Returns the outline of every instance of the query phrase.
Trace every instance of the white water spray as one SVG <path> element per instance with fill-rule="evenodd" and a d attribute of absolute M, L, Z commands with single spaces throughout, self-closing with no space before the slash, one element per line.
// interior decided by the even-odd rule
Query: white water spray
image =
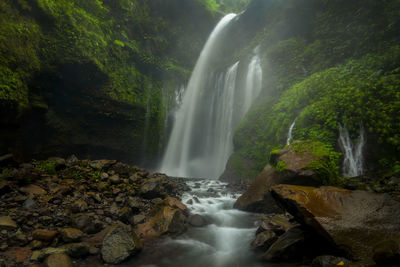
<path fill-rule="evenodd" d="M 360 132 L 355 145 L 353 143 L 349 135 L 348 129 L 339 124 L 339 141 L 341 148 L 343 152 L 344 159 L 343 164 L 343 175 L 346 177 L 354 177 L 362 175 L 364 173 L 363 162 L 364 164 L 363 153 L 363 148 L 365 144 L 365 134 L 364 127 L 360 124 Z"/>
<path fill-rule="evenodd" d="M 247 73 L 245 90 L 244 101 L 244 114 L 248 111 L 255 99 L 259 94 L 261 90 L 262 86 L 262 73 L 261 62 L 260 58 L 258 54 L 259 47 L 258 47 L 253 50 L 255 55 L 252 58 L 248 68 L 248 73 Z"/>
<path fill-rule="evenodd" d="M 290 145 L 290 144 L 292 141 L 293 136 L 292 136 L 294 125 L 295 127 L 295 124 L 296 118 L 291 125 L 289 129 L 287 138 L 286 145 Z"/>

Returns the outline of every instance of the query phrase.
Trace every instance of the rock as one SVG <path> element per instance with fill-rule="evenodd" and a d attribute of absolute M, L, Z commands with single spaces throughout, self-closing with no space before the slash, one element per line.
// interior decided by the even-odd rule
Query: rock
<path fill-rule="evenodd" d="M 71 207 L 71 211 L 75 213 L 83 212 L 87 210 L 88 208 L 88 206 L 86 202 L 82 200 L 78 200 L 74 202 Z"/>
<path fill-rule="evenodd" d="M 26 193 L 26 194 L 37 195 L 42 195 L 46 194 L 46 191 L 42 188 L 39 186 L 31 184 L 25 187 L 20 188 L 20 191 Z"/>
<path fill-rule="evenodd" d="M 202 216 L 198 214 L 194 214 L 194 215 L 189 216 L 188 220 L 189 224 L 195 227 L 202 227 L 207 225 L 211 223 L 208 220 Z"/>
<path fill-rule="evenodd" d="M 158 179 L 152 178 L 154 179 L 150 179 L 143 183 L 140 190 L 140 194 L 145 198 L 148 199 L 152 199 L 161 197 L 161 198 L 166 196 L 166 193 L 162 187 L 160 178 Z"/>
<path fill-rule="evenodd" d="M 186 203 L 186 204 L 191 205 L 193 205 L 193 199 L 189 199 Z"/>
<path fill-rule="evenodd" d="M 117 162 L 116 160 L 94 160 L 89 162 L 89 166 L 93 168 L 94 169 L 98 169 L 98 170 L 102 169 L 106 169 Z"/>
<path fill-rule="evenodd" d="M 254 249 L 260 249 L 264 251 L 266 251 L 278 238 L 274 231 L 270 230 L 267 230 L 257 234 L 255 239 L 251 244 L 251 248 Z"/>
<path fill-rule="evenodd" d="M 344 248 L 350 256 L 356 260 L 365 259 L 370 259 L 373 254 L 373 248 L 378 243 L 390 239 L 400 239 L 400 203 L 393 200 L 388 194 L 378 194 L 359 190 L 353 191 L 332 187 L 324 187 L 318 188 L 288 185 L 277 185 L 272 188 L 271 194 L 277 201 L 281 205 L 289 212 L 300 222 L 313 228 L 318 233 L 332 244 L 338 248 Z"/>
<path fill-rule="evenodd" d="M 101 173 L 101 174 L 100 178 L 104 180 L 105 179 L 109 178 L 109 177 L 108 173 L 105 172 Z"/>
<path fill-rule="evenodd" d="M 73 216 L 72 217 L 72 222 L 74 226 L 75 227 L 88 234 L 93 234 L 98 232 L 102 230 L 103 227 L 101 223 L 95 221 L 93 217 L 86 214 L 80 213 L 82 214 L 77 214 Z"/>
<path fill-rule="evenodd" d="M 186 229 L 186 219 L 185 215 L 187 212 L 186 206 L 182 204 L 179 200 L 170 197 L 157 203 L 148 213 L 146 223 L 140 224 L 137 227 L 139 236 L 146 239 L 150 238 L 154 238 L 168 233 L 173 234 L 183 233 Z"/>
<path fill-rule="evenodd" d="M 118 264 L 122 262 L 131 256 L 139 252 L 142 248 L 142 244 L 136 235 L 129 226 L 119 223 L 111 226 L 104 238 L 102 245 L 101 251 L 101 255 L 103 259 L 106 263 L 113 264 Z"/>
<path fill-rule="evenodd" d="M 111 184 L 117 184 L 121 183 L 121 179 L 120 179 L 119 175 L 115 174 L 108 178 Z"/>
<path fill-rule="evenodd" d="M 29 210 L 33 210 L 37 208 L 37 204 L 36 203 L 32 197 L 28 197 L 24 202 L 22 206 L 25 209 Z"/>
<path fill-rule="evenodd" d="M 312 261 L 311 266 L 312 267 L 325 267 L 344 266 L 348 266 L 351 262 L 345 258 L 328 255 L 322 255 L 324 256 L 319 256 Z"/>
<path fill-rule="evenodd" d="M 263 231 L 272 230 L 276 235 L 280 236 L 281 235 L 291 228 L 295 226 L 298 226 L 298 224 L 293 224 L 289 222 L 289 218 L 282 214 L 277 214 L 275 215 L 262 221 L 256 233 L 265 232 Z"/>
<path fill-rule="evenodd" d="M 268 164 L 251 185 L 247 191 L 241 196 L 238 199 L 234 205 L 235 208 L 247 211 L 263 213 L 276 213 L 281 211 L 275 203 L 269 193 L 271 186 L 279 184 L 307 185 L 314 186 L 320 186 L 322 180 L 317 172 L 309 168 L 310 163 L 320 162 L 323 164 L 329 161 L 329 155 L 316 155 L 313 151 L 314 143 L 304 142 L 292 144 L 290 147 L 286 147 L 277 154 L 271 154 L 271 164 Z M 301 152 L 296 148 L 301 145 Z M 317 142 L 315 146 L 320 145 Z"/>
<path fill-rule="evenodd" d="M 375 245 L 374 249 L 373 250 L 373 259 L 379 267 L 380 266 L 399 266 L 400 264 L 400 241 L 398 238 L 397 240 L 393 239 L 388 239 L 390 240 L 385 240 Z"/>
<path fill-rule="evenodd" d="M 64 254 L 53 254 L 49 256 L 48 256 L 45 261 L 45 266 L 48 267 L 73 267 L 72 261 L 70 257 L 68 255 Z"/>
<path fill-rule="evenodd" d="M 7 229 L 11 230 L 16 228 L 18 227 L 15 221 L 14 222 L 10 216 L 3 216 L 1 217 L 0 218 L 0 229 Z"/>
<path fill-rule="evenodd" d="M 66 243 L 73 242 L 78 242 L 82 239 L 83 235 L 83 232 L 75 228 L 62 228 L 64 229 L 60 229 L 59 231 L 64 242 L 68 242 Z"/>
<path fill-rule="evenodd" d="M 41 261 L 48 257 L 49 256 L 55 254 L 66 254 L 72 257 L 77 258 L 85 256 L 89 254 L 89 247 L 87 244 L 81 243 L 73 243 L 65 245 L 58 247 L 50 247 L 43 249 L 39 251 L 35 251 L 32 253 L 31 260 L 36 261 Z"/>
<path fill-rule="evenodd" d="M 138 214 L 140 215 L 137 215 L 133 216 L 133 224 L 136 225 L 144 222 L 146 218 L 144 215 Z"/>
<path fill-rule="evenodd" d="M 38 230 L 33 231 L 31 235 L 34 240 L 45 241 L 49 242 L 53 240 L 58 234 L 58 232 L 53 230 L 38 229 Z"/>
<path fill-rule="evenodd" d="M 123 222 L 127 224 L 130 224 L 132 222 L 133 216 L 134 215 L 131 208 L 129 207 L 124 207 L 120 209 L 118 213 L 119 219 Z"/>
<path fill-rule="evenodd" d="M 78 159 L 75 155 L 71 155 L 66 161 L 66 165 L 69 167 L 74 165 L 78 163 L 79 160 Z"/>
<path fill-rule="evenodd" d="M 52 158 L 48 158 L 47 161 L 51 163 L 55 163 L 56 166 L 55 167 L 57 171 L 64 169 L 66 166 L 66 160 L 62 158 L 58 157 L 50 157 Z"/>
<path fill-rule="evenodd" d="M 285 261 L 294 261 L 302 258 L 302 249 L 304 245 L 305 241 L 305 235 L 304 231 L 299 228 L 290 228 L 286 233 L 279 237 L 277 241 L 270 246 L 266 253 L 262 255 L 263 260 L 270 262 Z"/>

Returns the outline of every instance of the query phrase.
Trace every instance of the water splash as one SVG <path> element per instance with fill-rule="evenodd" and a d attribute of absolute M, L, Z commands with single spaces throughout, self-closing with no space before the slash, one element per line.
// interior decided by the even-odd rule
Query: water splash
<path fill-rule="evenodd" d="M 356 144 L 354 145 L 351 139 L 348 131 L 346 127 L 342 127 L 339 123 L 339 143 L 343 152 L 344 159 L 343 164 L 343 176 L 348 177 L 354 177 L 362 175 L 364 173 L 364 169 L 363 148 L 365 144 L 365 133 L 364 128 L 362 124 L 360 124 L 359 136 L 358 136 Z"/>
<path fill-rule="evenodd" d="M 292 143 L 293 136 L 292 134 L 294 126 L 295 126 L 296 118 L 291 125 L 289 129 L 287 138 L 286 145 L 290 145 L 291 141 Z"/>

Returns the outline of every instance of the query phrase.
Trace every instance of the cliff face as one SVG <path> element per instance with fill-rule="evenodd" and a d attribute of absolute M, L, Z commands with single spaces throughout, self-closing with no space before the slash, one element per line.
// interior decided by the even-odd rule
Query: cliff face
<path fill-rule="evenodd" d="M 42 157 L 74 153 L 95 158 L 108 157 L 138 162 L 157 158 L 164 141 L 164 126 L 168 108 L 173 104 L 169 100 L 175 89 L 187 80 L 190 71 L 208 35 L 215 23 L 215 14 L 201 1 L 141 1 L 137 0 L 99 1 L 95 0 L 75 1 L 54 0 L 16 1 L 7 0 L 0 3 L 0 126 L 2 130 L 0 136 L 0 155 L 11 152 L 19 158 Z"/>
<path fill-rule="evenodd" d="M 250 16 L 263 12 L 265 20 L 262 28 L 234 52 L 235 60 L 246 61 L 258 45 L 263 64 L 263 91 L 236 131 L 234 138 L 235 151 L 228 162 L 223 178 L 228 180 L 253 179 L 258 175 L 267 163 L 270 152 L 285 145 L 290 125 L 296 120 L 293 135 L 294 140 L 309 140 L 323 142 L 334 150 L 340 152 L 338 141 L 339 133 L 339 123 L 346 126 L 354 142 L 358 138 L 361 123 L 366 131 L 366 143 L 364 150 L 366 171 L 389 175 L 398 173 L 400 169 L 399 147 L 400 141 L 398 133 L 400 129 L 394 118 L 398 117 L 400 112 L 398 91 L 400 78 L 399 67 L 399 33 L 400 19 L 395 11 L 400 5 L 399 1 L 378 2 L 374 1 L 277 1 L 272 0 L 263 2 L 266 8 L 249 9 Z M 255 27 L 245 23 L 240 26 L 251 31 Z M 243 77 L 247 70 L 243 69 L 238 75 Z M 253 1 L 253 5 L 260 5 L 259 1 Z"/>

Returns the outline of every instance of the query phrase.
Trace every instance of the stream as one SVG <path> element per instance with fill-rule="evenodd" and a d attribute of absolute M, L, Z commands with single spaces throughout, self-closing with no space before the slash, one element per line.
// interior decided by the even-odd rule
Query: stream
<path fill-rule="evenodd" d="M 176 238 L 169 238 L 156 241 L 146 246 L 140 254 L 129 262 L 123 265 L 127 267 L 137 266 L 146 267 L 203 267 L 252 266 L 250 267 L 266 266 L 270 267 L 275 266 L 285 266 L 281 264 L 276 264 L 264 263 L 257 260 L 259 255 L 256 255 L 250 248 L 251 241 L 254 239 L 256 230 L 256 222 L 259 215 L 245 212 L 233 209 L 233 205 L 240 194 L 233 193 L 227 188 L 227 184 L 216 180 L 188 180 L 187 184 L 193 189 L 183 195 L 182 202 L 186 204 L 190 210 L 192 214 L 198 214 L 208 219 L 209 225 L 202 227 L 189 227 L 188 231 Z"/>

